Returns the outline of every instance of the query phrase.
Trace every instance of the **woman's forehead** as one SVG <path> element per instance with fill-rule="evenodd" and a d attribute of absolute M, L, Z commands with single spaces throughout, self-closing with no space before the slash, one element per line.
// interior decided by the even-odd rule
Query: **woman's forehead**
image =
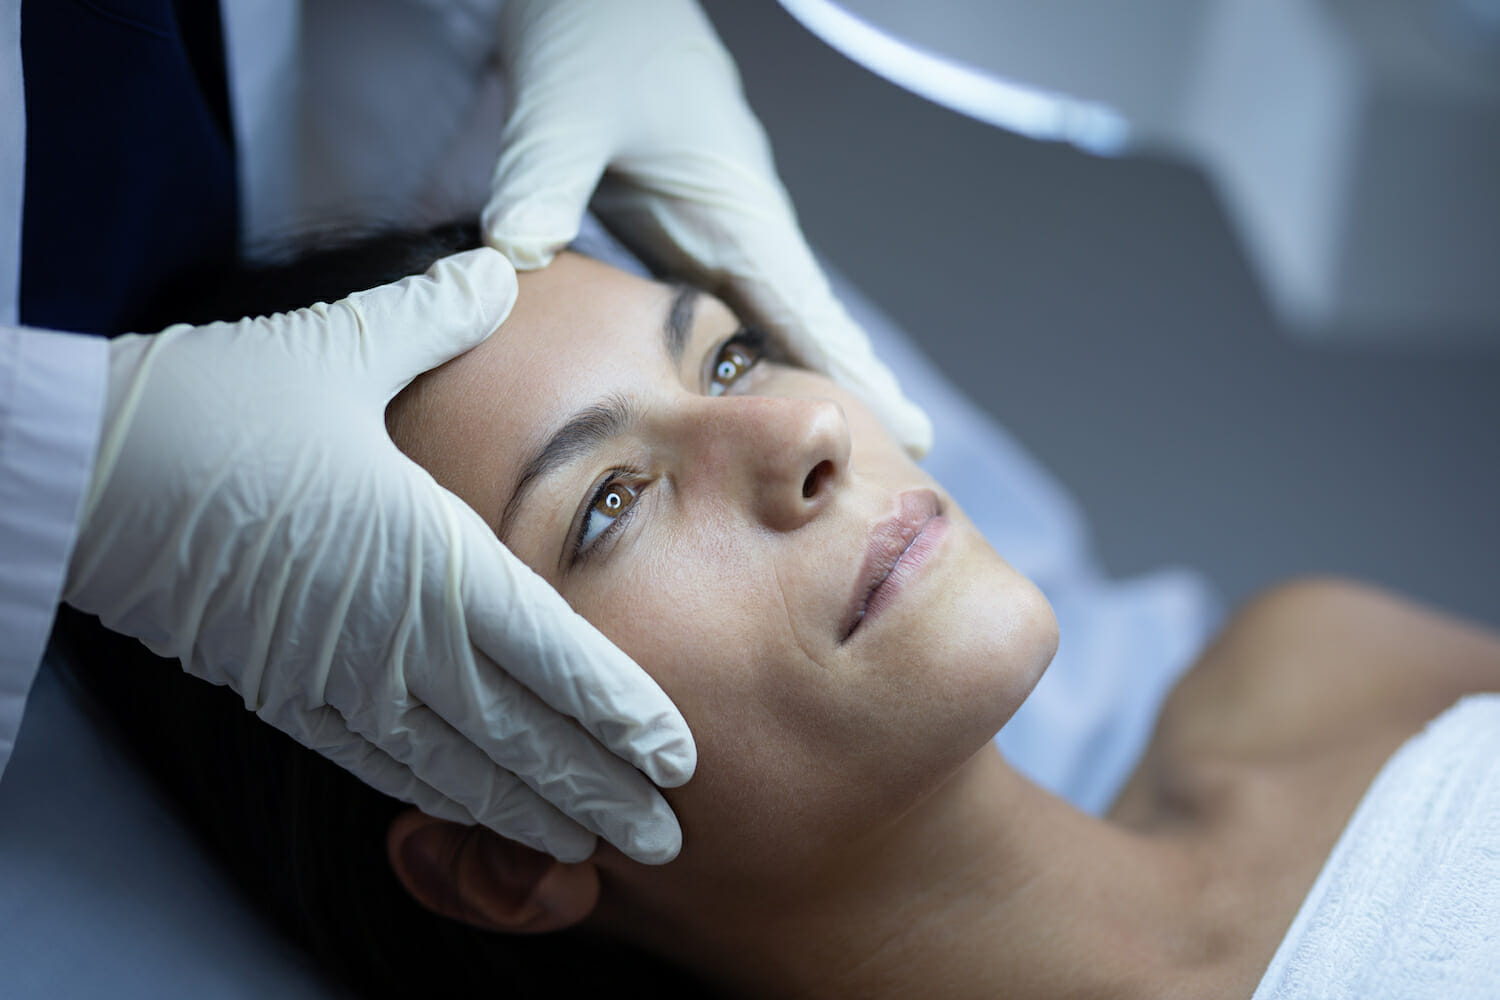
<path fill-rule="evenodd" d="M 576 255 L 564 254 L 545 270 L 520 274 L 517 304 L 495 335 L 476 351 L 474 378 L 488 384 L 490 397 L 503 409 L 513 439 L 544 434 L 567 420 L 574 411 L 607 396 L 649 392 L 654 383 L 675 375 L 665 363 L 661 332 L 671 303 L 672 290 Z"/>
<path fill-rule="evenodd" d="M 468 502 L 494 527 L 522 463 L 576 412 L 609 397 L 647 397 L 656 387 L 672 386 L 678 375 L 667 360 L 663 332 L 671 310 L 675 290 L 573 254 L 562 254 L 547 269 L 519 274 L 519 292 L 514 310 L 494 335 L 474 350 L 418 381 L 393 408 L 392 431 L 399 446 L 443 484 Z"/>

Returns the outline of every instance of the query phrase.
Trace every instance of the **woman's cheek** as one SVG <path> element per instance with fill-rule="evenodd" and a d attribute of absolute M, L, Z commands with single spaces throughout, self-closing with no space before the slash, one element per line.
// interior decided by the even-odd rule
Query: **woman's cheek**
<path fill-rule="evenodd" d="M 724 644 L 738 637 L 725 633 L 725 622 L 738 622 L 739 617 L 728 606 L 734 602 L 726 589 L 723 565 L 699 546 L 688 545 L 681 531 L 662 531 L 654 539 L 638 539 L 631 552 L 619 552 L 624 558 L 605 579 L 593 581 L 572 600 L 575 608 L 653 676 L 670 695 L 679 684 L 680 662 L 710 663 Z"/>

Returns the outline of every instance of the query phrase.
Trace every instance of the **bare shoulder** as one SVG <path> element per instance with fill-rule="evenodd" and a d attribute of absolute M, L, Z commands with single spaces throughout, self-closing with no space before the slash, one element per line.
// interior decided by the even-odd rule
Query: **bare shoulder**
<path fill-rule="evenodd" d="M 1299 579 L 1267 590 L 1240 610 L 1174 690 L 1164 707 L 1147 753 L 1108 815 L 1112 820 L 1141 831 L 1187 833 L 1207 866 L 1206 916 L 1235 927 L 1237 945 L 1213 972 L 1243 995 L 1250 994 L 1372 778 L 1393 752 L 1427 722 L 1468 692 L 1500 690 L 1500 635 L 1376 588 L 1343 579 Z"/>
<path fill-rule="evenodd" d="M 1295 754 L 1377 730 L 1413 731 L 1466 693 L 1500 690 L 1500 634 L 1382 590 L 1350 580 L 1318 577 L 1294 580 L 1265 591 L 1238 612 L 1173 693 L 1163 711 L 1158 737 L 1166 751 L 1265 760 Z"/>

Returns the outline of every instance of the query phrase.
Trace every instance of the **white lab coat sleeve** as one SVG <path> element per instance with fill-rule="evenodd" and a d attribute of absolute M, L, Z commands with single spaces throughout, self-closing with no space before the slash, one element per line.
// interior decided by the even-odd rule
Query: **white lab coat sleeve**
<path fill-rule="evenodd" d="M 102 338 L 0 326 L 0 775 L 13 750 L 28 694 L 49 635 L 93 469 L 107 390 L 108 342 Z"/>

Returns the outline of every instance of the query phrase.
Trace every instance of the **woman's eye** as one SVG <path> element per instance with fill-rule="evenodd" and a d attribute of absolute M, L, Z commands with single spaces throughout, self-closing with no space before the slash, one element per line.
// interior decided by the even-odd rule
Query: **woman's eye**
<path fill-rule="evenodd" d="M 576 550 L 581 552 L 587 549 L 626 513 L 632 508 L 638 496 L 638 490 L 618 479 L 605 480 L 585 510 Z"/>
<path fill-rule="evenodd" d="M 719 396 L 729 389 L 761 360 L 764 350 L 764 338 L 760 332 L 746 329 L 739 332 L 720 347 L 714 359 L 708 390 L 710 396 Z"/>

